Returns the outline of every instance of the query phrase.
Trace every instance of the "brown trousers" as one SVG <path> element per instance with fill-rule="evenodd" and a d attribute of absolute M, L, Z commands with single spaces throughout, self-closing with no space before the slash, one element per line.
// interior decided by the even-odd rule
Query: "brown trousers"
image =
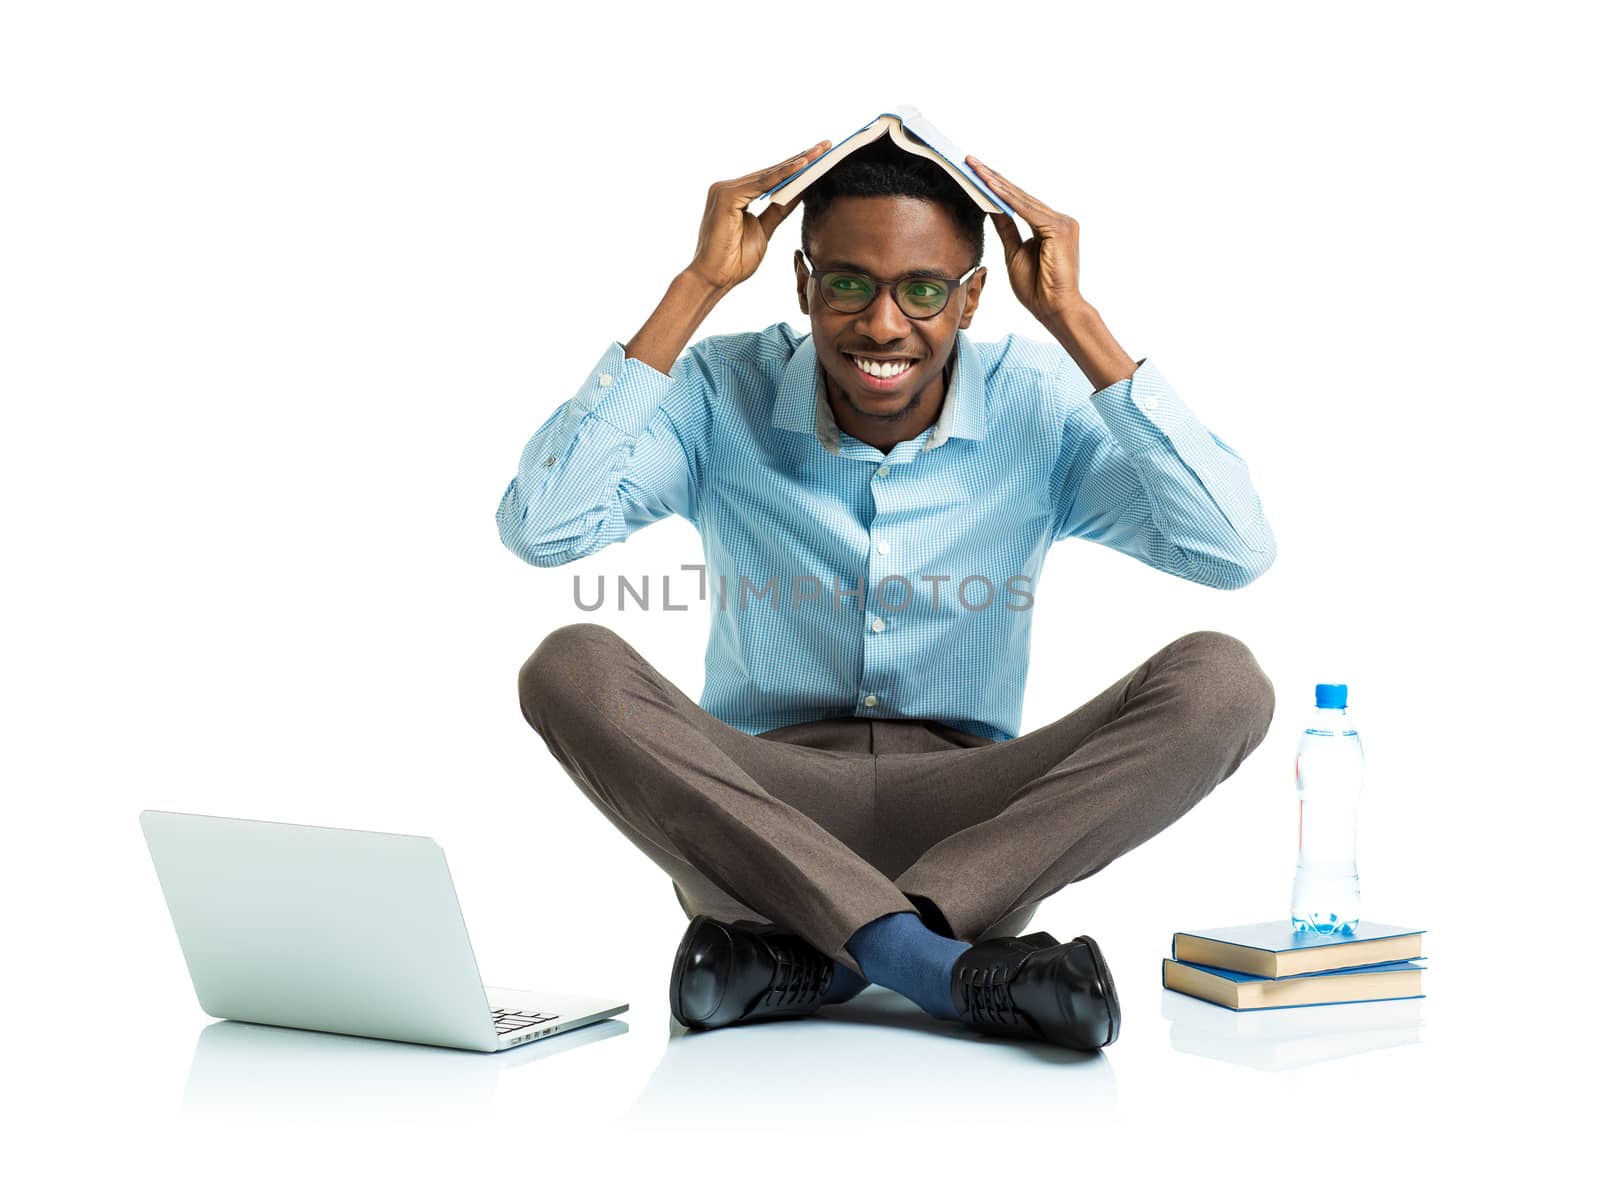
<path fill-rule="evenodd" d="M 522 713 L 572 780 L 626 837 L 670 875 L 685 913 L 777 924 L 859 973 L 845 942 L 863 925 L 892 911 L 922 912 L 938 930 L 968 941 L 1021 933 L 1043 898 L 1096 872 L 1173 823 L 1231 774 L 1265 737 L 1275 707 L 1274 688 L 1244 643 L 1226 634 L 1202 630 L 1175 640 L 1068 716 L 999 744 L 932 721 L 844 717 L 792 725 L 752 736 L 724 723 L 696 705 L 610 628 L 581 622 L 550 632 L 519 671 Z"/>

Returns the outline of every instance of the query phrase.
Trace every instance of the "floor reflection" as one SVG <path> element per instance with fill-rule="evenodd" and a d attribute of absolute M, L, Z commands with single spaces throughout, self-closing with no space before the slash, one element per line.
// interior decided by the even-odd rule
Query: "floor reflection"
<path fill-rule="evenodd" d="M 758 1128 L 770 1115 L 801 1109 L 829 1121 L 881 1120 L 898 1112 L 921 1123 L 947 1116 L 959 1123 L 981 1104 L 986 1129 L 1010 1124 L 1036 1132 L 1043 1116 L 1053 1123 L 1103 1119 L 1117 1104 L 1116 1078 L 1105 1053 L 1084 1053 L 1039 1043 L 985 1037 L 962 1025 L 936 1020 L 901 995 L 874 985 L 847 1003 L 826 1007 L 814 1017 L 689 1033 L 671 1019 L 668 1046 L 637 1099 L 620 1123 L 641 1130 L 677 1130 L 715 1120 Z"/>
<path fill-rule="evenodd" d="M 427 1118 L 481 1114 L 491 1103 L 502 1071 L 527 1065 L 628 1031 L 628 1023 L 610 1019 L 526 1045 L 490 1054 L 227 1021 L 209 1023 L 198 1036 L 184 1095 L 184 1114 L 202 1117 L 292 1116 L 314 1118 Z"/>
<path fill-rule="evenodd" d="M 1162 995 L 1162 1013 L 1171 1023 L 1171 1045 L 1175 1050 L 1261 1070 L 1285 1071 L 1382 1049 L 1420 1043 L 1425 1022 L 1425 998 L 1244 1011 L 1235 1011 L 1166 989 Z"/>

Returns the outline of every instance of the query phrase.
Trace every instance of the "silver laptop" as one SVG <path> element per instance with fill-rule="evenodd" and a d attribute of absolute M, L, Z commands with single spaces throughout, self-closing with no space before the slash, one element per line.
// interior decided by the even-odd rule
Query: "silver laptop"
<path fill-rule="evenodd" d="M 523 1044 L 611 1017 L 630 1008 L 624 1003 L 565 993 L 484 988 L 443 853 L 431 838 L 146 810 L 140 821 L 202 1010 L 217 1018 L 488 1052 Z"/>

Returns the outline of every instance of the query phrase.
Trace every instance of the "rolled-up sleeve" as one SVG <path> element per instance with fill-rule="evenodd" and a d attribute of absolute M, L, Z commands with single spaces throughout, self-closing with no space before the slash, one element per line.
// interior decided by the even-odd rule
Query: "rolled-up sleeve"
<path fill-rule="evenodd" d="M 716 386 L 714 349 L 709 339 L 689 348 L 666 375 L 637 359 L 626 358 L 623 345 L 613 340 L 578 390 L 539 427 L 522 451 L 517 473 L 503 495 L 495 517 L 502 543 L 523 560 L 547 568 L 582 558 L 674 513 L 696 523 Z"/>
<path fill-rule="evenodd" d="M 1223 589 L 1239 589 L 1261 575 L 1275 559 L 1276 544 L 1242 457 L 1201 424 L 1154 366 L 1143 360 L 1132 375 L 1096 393 L 1069 411 L 1062 433 L 1062 450 L 1052 483 L 1056 506 L 1055 539 L 1080 538 L 1110 546 L 1154 567 L 1195 582 Z M 1082 384 L 1082 376 L 1068 360 L 1071 371 L 1058 374 L 1067 384 Z"/>

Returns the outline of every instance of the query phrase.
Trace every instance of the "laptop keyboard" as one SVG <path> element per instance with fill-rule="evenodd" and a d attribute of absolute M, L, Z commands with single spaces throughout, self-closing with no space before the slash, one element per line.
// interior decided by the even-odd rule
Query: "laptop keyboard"
<path fill-rule="evenodd" d="M 491 1010 L 497 1034 L 507 1034 L 522 1030 L 535 1025 L 555 1019 L 557 1015 L 550 1013 L 541 1013 L 496 1007 Z"/>

